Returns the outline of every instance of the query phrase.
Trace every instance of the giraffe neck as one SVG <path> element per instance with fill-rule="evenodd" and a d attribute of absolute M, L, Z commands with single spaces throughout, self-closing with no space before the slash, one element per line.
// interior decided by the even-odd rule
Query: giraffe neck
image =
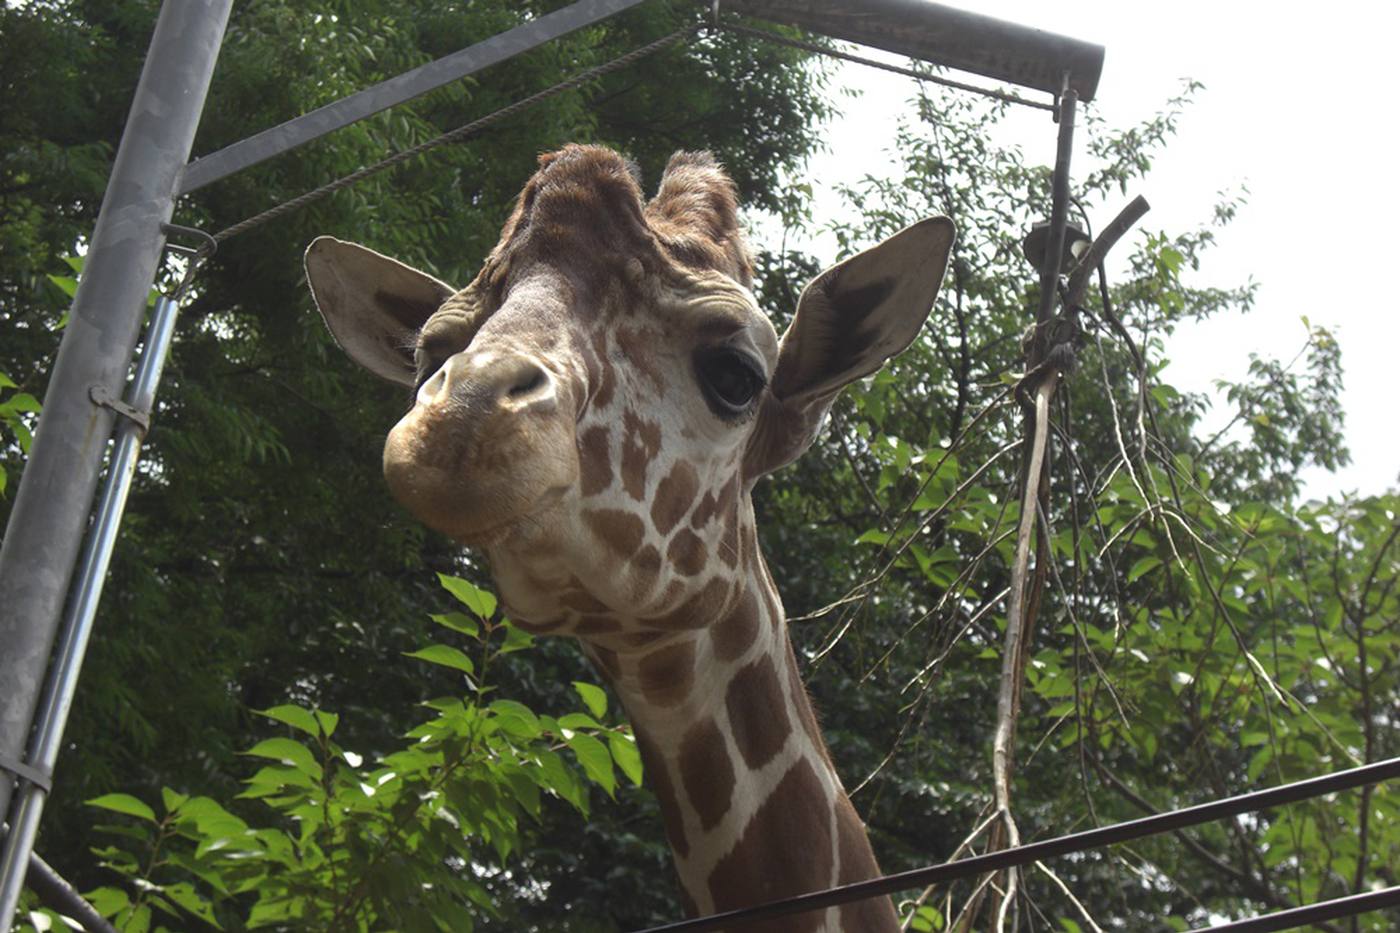
<path fill-rule="evenodd" d="M 658 799 L 689 909 L 701 914 L 730 910 L 877 876 L 879 872 L 863 826 L 849 800 L 827 752 L 799 674 L 779 600 L 753 538 L 748 539 L 749 566 L 724 606 L 637 651 L 614 652 L 592 646 L 590 652 L 613 684 L 631 720 L 643 756 L 647 783 Z M 764 931 L 893 931 L 899 928 L 889 901 L 883 898 L 765 923 Z"/>

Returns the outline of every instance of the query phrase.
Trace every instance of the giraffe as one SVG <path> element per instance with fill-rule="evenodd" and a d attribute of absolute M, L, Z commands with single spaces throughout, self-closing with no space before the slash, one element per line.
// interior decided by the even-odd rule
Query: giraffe
<path fill-rule="evenodd" d="M 392 495 L 421 521 L 484 553 L 506 612 L 529 632 L 573 636 L 615 691 L 633 726 L 649 787 L 658 799 L 688 912 L 707 914 L 875 877 L 879 870 L 864 828 L 838 777 L 802 683 L 776 587 L 759 548 L 751 492 L 758 479 L 795 459 L 812 443 L 836 394 L 912 343 L 937 297 L 954 234 L 947 218 L 927 219 L 822 273 L 809 284 L 781 341 L 750 290 L 754 267 L 738 223 L 736 187 L 709 153 L 675 153 L 653 199 L 644 201 L 635 166 L 607 148 L 572 145 L 542 157 L 478 275 L 461 291 L 363 246 L 321 236 L 306 250 L 306 272 L 317 306 L 340 347 L 367 370 L 414 390 L 413 406 L 387 435 L 382 466 Z M 888 897 L 766 922 L 762 930 L 884 933 L 900 928 Z"/>

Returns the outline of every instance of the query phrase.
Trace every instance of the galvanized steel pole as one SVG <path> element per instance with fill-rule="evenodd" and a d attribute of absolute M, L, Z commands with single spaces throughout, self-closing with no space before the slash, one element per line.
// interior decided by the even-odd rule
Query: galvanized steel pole
<path fill-rule="evenodd" d="M 170 219 L 181 172 L 187 161 L 231 7 L 231 0 L 166 0 L 161 9 L 88 251 L 85 266 L 44 399 L 44 407 L 0 549 L 0 789 L 0 813 L 8 809 L 16 768 L 25 769 L 30 729 L 114 421 L 115 410 L 98 401 L 122 398 L 150 288 L 165 244 L 160 225 Z"/>
<path fill-rule="evenodd" d="M 142 357 L 125 403 L 135 417 L 127 417 L 117 426 L 108 472 L 63 619 L 62 635 L 29 746 L 28 766 L 44 775 L 52 774 L 61 746 L 61 742 L 136 467 L 163 367 L 172 341 L 179 308 L 170 296 L 159 297 L 145 335 Z M 7 930 L 23 884 L 48 789 L 27 781 L 19 785 L 12 801 L 10 829 L 0 848 L 0 930 Z"/>

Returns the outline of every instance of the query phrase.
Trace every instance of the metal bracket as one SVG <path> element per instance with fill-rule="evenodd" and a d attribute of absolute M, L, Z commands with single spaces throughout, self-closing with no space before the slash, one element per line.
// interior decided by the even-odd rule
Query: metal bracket
<path fill-rule="evenodd" d="M 41 771 L 26 763 L 0 755 L 0 771 L 8 772 L 16 777 L 42 789 L 46 794 L 52 791 L 52 776 Z"/>
<path fill-rule="evenodd" d="M 123 400 L 113 397 L 108 389 L 104 386 L 95 384 L 89 387 L 89 397 L 94 404 L 108 409 L 134 423 L 141 431 L 143 435 L 150 430 L 150 417 L 148 412 L 143 412 L 129 405 Z"/>

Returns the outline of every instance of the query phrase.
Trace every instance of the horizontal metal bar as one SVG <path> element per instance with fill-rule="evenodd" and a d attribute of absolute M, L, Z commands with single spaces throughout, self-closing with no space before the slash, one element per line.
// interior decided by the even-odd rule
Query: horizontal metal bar
<path fill-rule="evenodd" d="M 1105 59 L 1103 46 L 922 0 L 723 0 L 722 9 L 794 26 L 831 37 L 849 41 L 1054 94 L 1061 92 L 1065 75 L 1083 103 L 1093 99 Z"/>
<path fill-rule="evenodd" d="M 476 44 L 372 86 L 313 111 L 263 131 L 187 164 L 177 192 L 181 196 L 356 122 L 546 43 L 638 5 L 645 0 L 581 0 L 567 7 L 539 17 Z"/>
<path fill-rule="evenodd" d="M 31 852 L 26 880 L 27 884 L 45 905 L 68 917 L 78 921 L 86 933 L 117 933 L 115 927 L 103 918 L 92 905 L 87 902 L 75 888 L 36 853 Z"/>
<path fill-rule="evenodd" d="M 1389 907 L 1400 906 L 1400 886 L 1394 886 L 1382 890 L 1353 895 L 1279 911 L 1248 919 L 1205 928 L 1199 928 L 1192 933 L 1262 933 L 1293 929 L 1309 924 L 1352 916 Z"/>
<path fill-rule="evenodd" d="M 1352 769 L 1186 808 L 955 861 L 802 895 L 761 905 L 649 928 L 640 933 L 675 933 L 719 930 L 738 923 L 799 913 L 910 889 L 986 874 L 1052 857 L 1154 835 L 1247 812 L 1257 811 L 1400 777 L 1400 757 Z"/>

